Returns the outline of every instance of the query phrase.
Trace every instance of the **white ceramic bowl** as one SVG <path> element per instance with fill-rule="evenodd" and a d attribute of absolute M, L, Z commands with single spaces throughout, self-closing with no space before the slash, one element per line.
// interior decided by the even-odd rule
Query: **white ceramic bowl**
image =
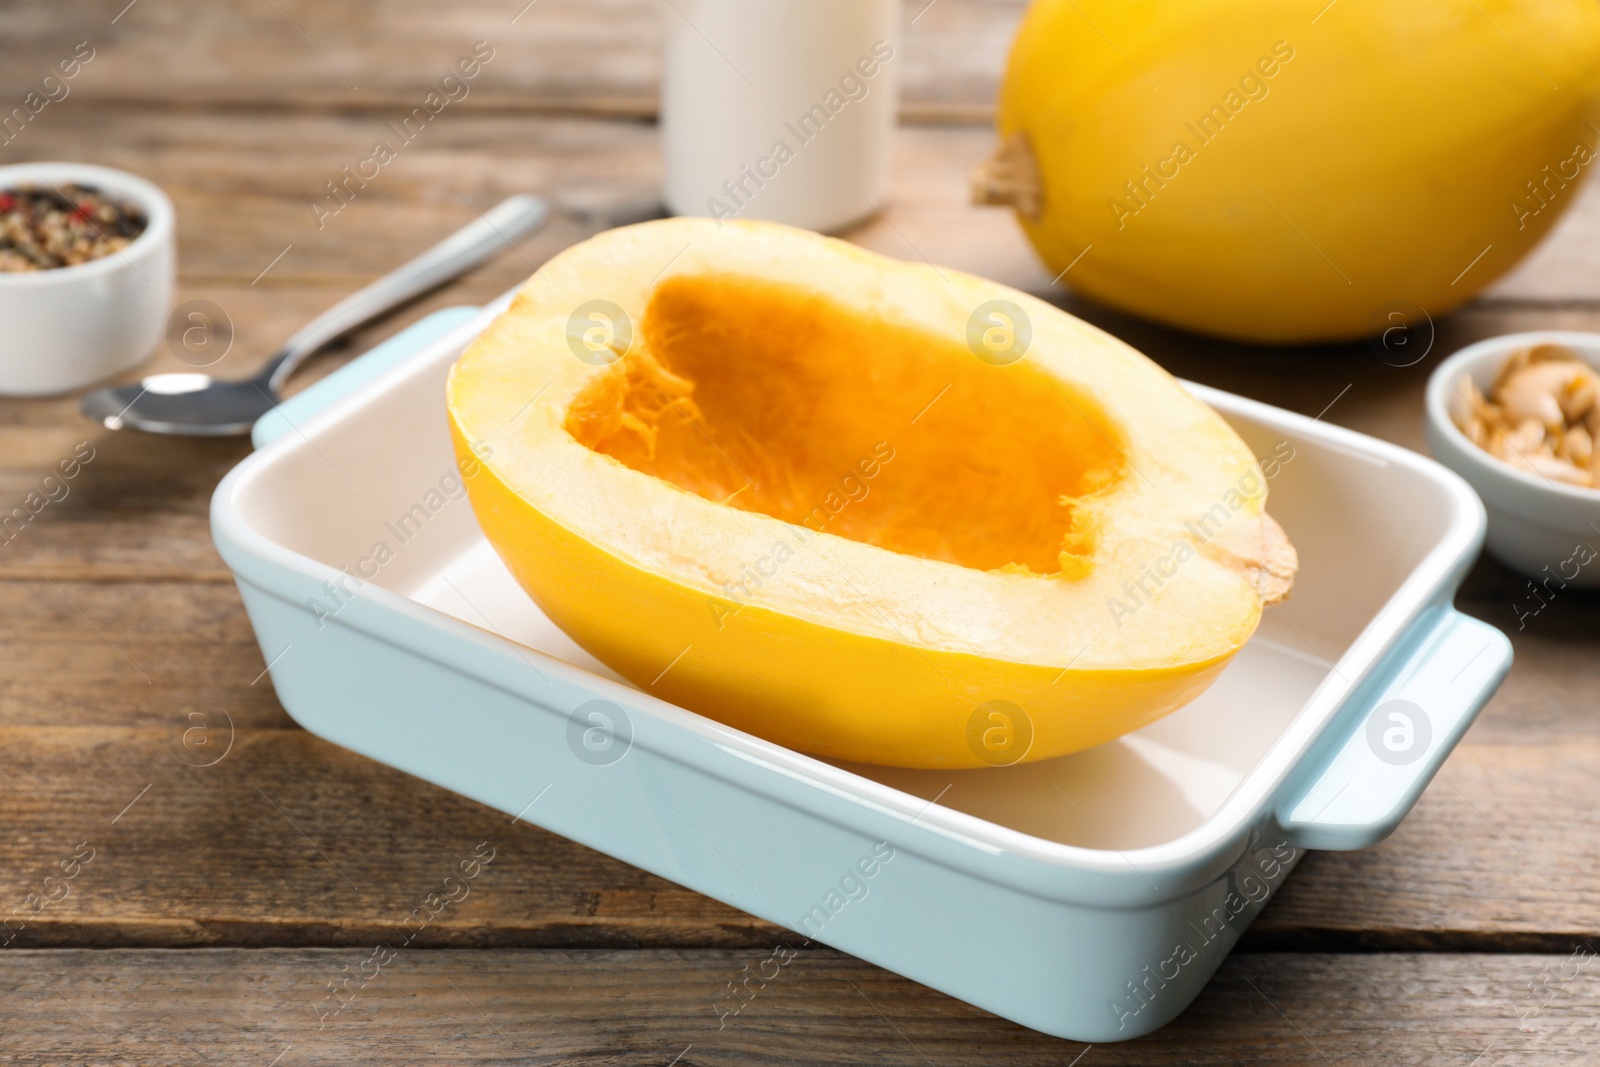
<path fill-rule="evenodd" d="M 1490 553 L 1513 570 L 1545 583 L 1551 592 L 1567 585 L 1592 588 L 1600 586 L 1600 490 L 1569 486 L 1508 466 L 1471 442 L 1456 426 L 1450 415 L 1462 398 L 1456 386 L 1465 374 L 1487 395 L 1501 366 L 1515 350 L 1546 342 L 1568 346 L 1595 368 L 1600 368 L 1600 334 L 1568 331 L 1536 331 L 1492 337 L 1464 348 L 1440 364 L 1431 375 L 1426 392 L 1427 438 L 1432 455 L 1465 479 L 1483 499 L 1488 515 L 1487 546 Z"/>
<path fill-rule="evenodd" d="M 0 273 L 0 395 L 33 396 L 67 392 L 117 374 L 143 361 L 161 339 L 172 296 L 175 272 L 174 209 L 168 197 L 154 184 L 124 171 L 88 164 L 47 162 L 0 166 L 0 191 L 24 185 L 83 184 L 140 208 L 148 219 L 146 230 L 125 249 L 83 264 L 30 273 Z"/>

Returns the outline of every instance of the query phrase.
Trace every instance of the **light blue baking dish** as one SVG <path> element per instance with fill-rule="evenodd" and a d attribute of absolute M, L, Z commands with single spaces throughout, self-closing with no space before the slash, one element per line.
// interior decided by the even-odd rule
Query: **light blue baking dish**
<path fill-rule="evenodd" d="M 1358 849 L 1384 838 L 1405 815 L 1510 667 L 1511 647 L 1500 631 L 1454 611 L 1451 598 L 1483 539 L 1484 509 L 1460 478 L 1414 453 L 1304 417 L 1194 385 L 1260 456 L 1278 457 L 1271 506 L 1302 554 L 1294 598 L 1267 613 L 1256 636 L 1206 695 L 1167 719 L 1109 745 L 1060 760 L 973 772 L 903 771 L 829 764 L 704 719 L 625 684 L 564 637 L 516 586 L 480 534 L 455 476 L 442 395 L 447 368 L 503 303 L 437 313 L 295 397 L 256 426 L 257 451 L 223 479 L 212 501 L 213 538 L 236 578 L 283 706 L 308 731 L 796 931 L 787 944 L 826 943 L 1039 1031 L 1096 1043 L 1142 1035 L 1172 1019 L 1194 998 L 1306 849 Z M 707 1023 L 723 1024 L 770 978 L 752 971 L 742 987 L 707 991 Z"/>

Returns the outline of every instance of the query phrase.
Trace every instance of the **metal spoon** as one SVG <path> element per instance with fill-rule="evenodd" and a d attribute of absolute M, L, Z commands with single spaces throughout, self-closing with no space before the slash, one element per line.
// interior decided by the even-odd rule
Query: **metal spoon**
<path fill-rule="evenodd" d="M 203 436 L 247 435 L 255 421 L 280 402 L 279 391 L 295 369 L 309 356 L 355 328 L 482 263 L 516 239 L 539 228 L 549 216 L 548 204 L 539 197 L 520 195 L 508 199 L 414 259 L 338 303 L 296 332 L 253 378 L 222 382 L 200 372 L 148 375 L 135 384 L 101 389 L 83 396 L 79 407 L 85 416 L 112 429 L 133 428 L 156 433 Z"/>

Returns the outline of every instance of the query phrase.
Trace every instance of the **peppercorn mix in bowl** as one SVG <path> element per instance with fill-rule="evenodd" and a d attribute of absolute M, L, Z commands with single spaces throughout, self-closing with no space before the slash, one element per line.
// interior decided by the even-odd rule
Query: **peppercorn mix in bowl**
<path fill-rule="evenodd" d="M 0 396 L 60 395 L 110 377 L 147 359 L 162 337 L 171 302 L 175 273 L 174 212 L 170 200 L 156 185 L 127 172 L 88 163 L 32 163 L 0 166 L 0 323 Z"/>
<path fill-rule="evenodd" d="M 0 273 L 30 272 L 74 266 L 122 251 L 146 229 L 148 222 L 143 211 L 133 204 L 104 193 L 96 187 L 69 183 L 63 186 L 24 184 L 16 188 L 0 188 Z"/>

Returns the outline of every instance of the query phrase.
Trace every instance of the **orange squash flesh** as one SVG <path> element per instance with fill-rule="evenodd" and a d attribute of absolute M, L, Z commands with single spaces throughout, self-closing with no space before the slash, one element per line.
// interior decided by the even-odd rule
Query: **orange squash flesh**
<path fill-rule="evenodd" d="M 668 279 L 654 290 L 646 312 L 638 373 L 598 377 L 574 404 L 565 426 L 580 444 L 712 501 L 907 555 L 988 571 L 1014 564 L 1043 575 L 1061 571 L 1065 539 L 1080 557 L 1093 554 L 1076 499 L 1105 491 L 1127 474 L 1115 441 L 1085 415 L 1098 405 L 1043 375 L 1026 371 L 1003 377 L 973 357 L 961 340 L 895 327 L 817 294 L 798 293 L 755 279 L 714 275 Z M 1019 406 L 1031 413 L 1026 421 L 1012 418 Z"/>

